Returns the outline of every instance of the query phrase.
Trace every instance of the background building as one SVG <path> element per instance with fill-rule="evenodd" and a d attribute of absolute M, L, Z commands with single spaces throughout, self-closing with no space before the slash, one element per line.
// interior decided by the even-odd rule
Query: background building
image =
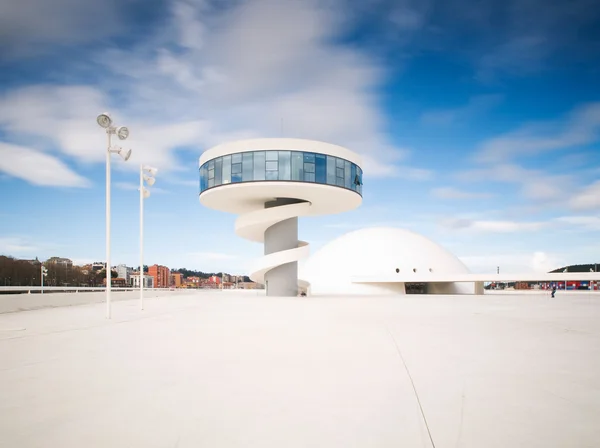
<path fill-rule="evenodd" d="M 52 257 L 48 259 L 47 259 L 45 263 L 46 264 L 52 264 L 65 267 L 70 268 L 73 266 L 73 261 L 67 258 L 57 257 Z"/>
<path fill-rule="evenodd" d="M 154 288 L 168 288 L 170 285 L 170 271 L 167 267 L 155 264 L 148 268 L 148 273 L 154 280 Z"/>
<path fill-rule="evenodd" d="M 130 278 L 131 274 L 135 271 L 132 267 L 128 267 L 124 264 L 120 264 L 115 269 L 118 275 L 118 278 L 122 278 L 125 279 L 125 280 L 128 285 L 131 283 Z"/>
<path fill-rule="evenodd" d="M 179 288 L 182 286 L 183 282 L 183 274 L 182 274 L 178 272 L 172 272 L 170 275 L 170 286 L 177 287 L 175 288 Z"/>
<path fill-rule="evenodd" d="M 131 286 L 139 288 L 139 276 L 140 278 L 139 272 L 134 272 L 130 274 L 130 276 Z M 144 275 L 144 288 L 154 288 L 154 279 L 152 276 L 148 275 Z"/>

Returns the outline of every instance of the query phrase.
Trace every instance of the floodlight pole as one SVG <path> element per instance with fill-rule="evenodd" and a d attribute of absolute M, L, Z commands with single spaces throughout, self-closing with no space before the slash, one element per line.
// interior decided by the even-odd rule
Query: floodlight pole
<path fill-rule="evenodd" d="M 143 253 L 143 233 L 144 227 L 143 223 L 144 205 L 144 191 L 143 166 L 144 165 L 140 164 L 140 227 L 140 278 L 139 276 L 140 284 L 140 309 L 143 310 L 144 308 L 143 294 L 144 282 L 144 276 Z"/>
<path fill-rule="evenodd" d="M 111 127 L 109 126 L 106 130 L 108 141 L 106 156 L 106 210 L 105 214 L 106 218 L 106 315 L 107 319 L 111 319 L 111 285 L 112 281 L 111 274 L 111 244 L 110 240 L 111 234 Z"/>

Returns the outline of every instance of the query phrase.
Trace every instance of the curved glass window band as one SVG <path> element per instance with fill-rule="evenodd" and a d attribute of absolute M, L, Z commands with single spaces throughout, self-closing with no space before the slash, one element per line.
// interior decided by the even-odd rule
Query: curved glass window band
<path fill-rule="evenodd" d="M 263 181 L 292 181 L 314 183 L 336 186 L 352 190 L 362 195 L 362 169 L 355 164 L 344 159 L 319 153 L 282 150 L 256 151 L 230 154 L 207 161 L 199 168 L 200 180 L 200 193 L 214 187 L 231 183 Z"/>

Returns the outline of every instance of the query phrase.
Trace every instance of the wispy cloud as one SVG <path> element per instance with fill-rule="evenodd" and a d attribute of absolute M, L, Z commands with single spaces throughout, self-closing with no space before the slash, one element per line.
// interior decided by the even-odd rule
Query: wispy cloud
<path fill-rule="evenodd" d="M 261 136 L 285 136 L 323 140 L 346 146 L 365 156 L 365 169 L 372 176 L 388 176 L 399 171 L 410 179 L 425 179 L 428 171 L 404 166 L 394 170 L 405 158 L 407 152 L 392 145 L 384 133 L 387 123 L 379 107 L 375 88 L 383 82 L 386 70 L 378 60 L 359 48 L 333 43 L 346 30 L 344 22 L 334 10 L 314 1 L 250 0 L 236 3 L 227 8 L 217 8 L 208 3 L 170 3 L 165 28 L 127 49 L 101 50 L 90 55 L 101 79 L 100 84 L 73 86 L 39 85 L 18 89 L 0 98 L 0 126 L 12 141 L 35 141 L 37 147 L 60 152 L 86 162 L 102 162 L 104 138 L 93 120 L 98 111 L 109 109 L 112 96 L 126 98 L 120 104 L 118 122 L 130 126 L 131 136 L 126 143 L 133 149 L 132 163 L 118 165 L 118 169 L 133 169 L 140 160 L 166 170 L 178 170 L 176 147 L 203 149 L 228 140 Z M 62 104 L 60 119 L 56 113 L 56 104 Z M 115 77 L 120 78 L 118 83 L 108 82 Z"/>
<path fill-rule="evenodd" d="M 523 197 L 537 202 L 558 203 L 565 200 L 573 189 L 574 179 L 572 175 L 561 174 L 557 175 L 556 174 L 550 175 L 542 170 L 525 168 L 519 165 L 507 163 L 500 163 L 489 166 L 485 165 L 479 168 L 457 172 L 454 177 L 460 181 L 465 182 L 499 182 L 512 183 L 520 186 L 520 191 Z"/>
<path fill-rule="evenodd" d="M 14 237 L 0 237 L 0 255 L 10 255 L 14 256 L 29 255 L 34 253 L 40 250 L 40 247 L 22 238 Z"/>
<path fill-rule="evenodd" d="M 584 188 L 578 192 L 569 200 L 569 204 L 573 209 L 578 210 L 600 210 L 600 181 L 597 181 L 592 184 Z"/>
<path fill-rule="evenodd" d="M 535 252 L 508 253 L 500 253 L 481 255 L 462 255 L 458 257 L 469 267 L 472 272 L 479 273 L 489 273 L 496 272 L 498 268 L 501 273 L 545 273 L 569 263 L 563 255 L 541 251 L 533 251 Z"/>
<path fill-rule="evenodd" d="M 504 221 L 482 220 L 474 220 L 463 218 L 449 218 L 439 220 L 439 224 L 443 227 L 450 229 L 494 233 L 504 233 L 527 232 L 536 231 L 548 226 L 548 222 L 525 222 L 502 220 Z"/>
<path fill-rule="evenodd" d="M 483 199 L 493 197 L 494 195 L 490 193 L 482 192 L 468 191 L 464 191 L 454 187 L 439 187 L 431 190 L 431 194 L 435 197 L 441 199 Z"/>
<path fill-rule="evenodd" d="M 129 191 L 139 191 L 139 184 L 132 182 L 124 182 L 120 181 L 114 183 L 114 186 L 119 189 Z M 167 193 L 168 191 L 159 187 L 154 186 L 150 187 L 145 187 L 152 193 L 159 193 L 157 194 Z"/>
<path fill-rule="evenodd" d="M 586 230 L 599 231 L 600 229 L 600 216 L 563 216 L 554 219 L 554 221 L 560 224 L 565 224 L 571 226 L 578 227 L 582 228 Z"/>
<path fill-rule="evenodd" d="M 482 144 L 476 157 L 476 161 L 488 163 L 503 163 L 517 156 L 521 158 L 566 148 L 588 144 L 597 140 L 600 135 L 600 103 L 590 103 L 576 109 L 564 120 L 558 122 L 548 123 L 529 124 L 516 131 L 487 141 Z"/>
<path fill-rule="evenodd" d="M 90 186 L 89 181 L 71 170 L 67 165 L 57 158 L 30 148 L 11 144 L 4 143 L 0 142 L 0 170 L 9 175 L 26 181 L 35 185 L 45 186 L 66 187 L 86 187 Z"/>

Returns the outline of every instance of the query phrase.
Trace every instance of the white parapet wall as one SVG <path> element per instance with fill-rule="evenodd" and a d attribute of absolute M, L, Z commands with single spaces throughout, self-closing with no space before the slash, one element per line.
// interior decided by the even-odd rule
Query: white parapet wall
<path fill-rule="evenodd" d="M 104 291 L 86 291 L 84 287 L 70 292 L 59 291 L 50 293 L 36 294 L 19 293 L 19 292 L 0 294 L 0 314 L 39 309 L 90 304 L 103 302 L 106 296 Z M 146 298 L 180 296 L 186 294 L 187 290 L 147 289 L 144 294 Z M 139 290 L 131 290 L 129 291 L 112 291 L 111 298 L 114 301 L 129 300 L 139 299 Z M 0 288 L 1 293 L 4 288 Z"/>

